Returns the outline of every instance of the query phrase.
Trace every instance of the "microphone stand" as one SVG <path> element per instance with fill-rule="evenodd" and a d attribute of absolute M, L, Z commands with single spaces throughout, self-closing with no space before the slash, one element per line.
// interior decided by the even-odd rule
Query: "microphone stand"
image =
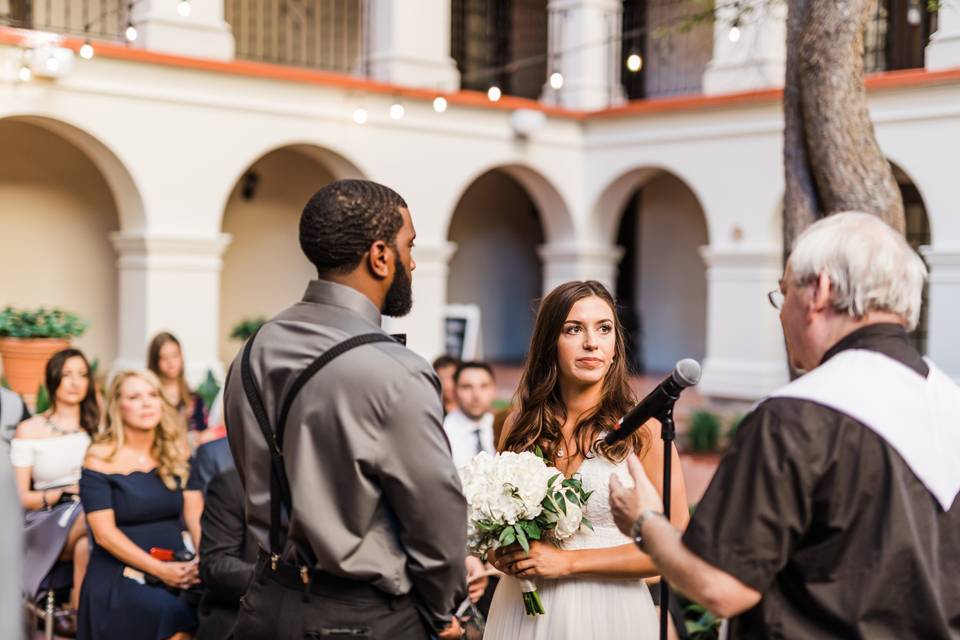
<path fill-rule="evenodd" d="M 671 508 L 672 454 L 675 437 L 675 425 L 673 419 L 674 400 L 667 404 L 661 415 L 657 417 L 661 424 L 661 437 L 664 443 L 663 476 L 663 492 L 662 499 L 664 516 L 670 521 Z M 668 640 L 669 610 L 669 601 L 670 593 L 668 584 L 665 577 L 661 575 L 660 586 L 660 640 Z"/>

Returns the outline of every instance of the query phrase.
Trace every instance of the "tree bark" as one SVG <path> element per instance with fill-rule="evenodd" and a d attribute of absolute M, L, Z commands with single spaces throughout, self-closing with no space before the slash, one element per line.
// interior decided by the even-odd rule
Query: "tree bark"
<path fill-rule="evenodd" d="M 788 252 L 798 234 L 816 218 L 842 211 L 857 210 L 877 215 L 901 232 L 905 232 L 905 219 L 901 196 L 891 168 L 877 142 L 867 106 L 863 67 L 863 46 L 864 30 L 876 0 L 788 0 L 787 70 L 784 96 L 785 144 L 784 251 Z"/>

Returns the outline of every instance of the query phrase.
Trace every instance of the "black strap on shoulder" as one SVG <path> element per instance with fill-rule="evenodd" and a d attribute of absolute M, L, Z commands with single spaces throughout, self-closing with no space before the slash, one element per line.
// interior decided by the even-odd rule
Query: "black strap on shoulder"
<path fill-rule="evenodd" d="M 272 428 L 264 406 L 260 389 L 253 376 L 250 364 L 250 355 L 257 332 L 248 339 L 241 358 L 241 377 L 245 393 L 270 452 L 271 460 L 270 491 L 270 509 L 271 513 L 270 534 L 271 553 L 277 555 L 282 554 L 281 528 L 282 510 L 292 514 L 292 498 L 283 463 L 283 436 L 289 413 L 298 394 L 309 380 L 320 370 L 340 355 L 357 347 L 378 342 L 395 342 L 389 335 L 378 333 L 361 334 L 338 343 L 312 361 L 296 378 L 284 398 L 275 428 Z"/>

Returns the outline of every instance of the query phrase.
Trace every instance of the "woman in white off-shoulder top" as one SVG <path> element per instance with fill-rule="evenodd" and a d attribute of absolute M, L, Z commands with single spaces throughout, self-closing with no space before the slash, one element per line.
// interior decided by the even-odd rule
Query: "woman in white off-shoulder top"
<path fill-rule="evenodd" d="M 89 555 L 84 516 L 79 500 L 78 483 L 85 454 L 98 425 L 100 412 L 89 364 L 82 352 L 75 349 L 66 349 L 55 354 L 46 365 L 46 383 L 52 405 L 49 410 L 19 424 L 11 444 L 10 455 L 14 469 L 18 492 L 25 513 L 24 548 L 24 592 L 35 595 L 40 584 L 58 560 L 72 560 L 74 565 L 74 579 L 69 608 L 76 611 L 81 586 Z M 69 611 L 56 621 L 58 631 L 69 633 L 75 625 L 75 616 Z"/>

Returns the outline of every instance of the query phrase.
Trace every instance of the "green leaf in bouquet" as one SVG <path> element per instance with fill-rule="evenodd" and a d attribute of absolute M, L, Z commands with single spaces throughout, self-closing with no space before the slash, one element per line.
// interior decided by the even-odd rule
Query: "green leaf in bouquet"
<path fill-rule="evenodd" d="M 568 489 L 565 493 L 566 496 L 569 501 L 579 506 L 580 506 L 580 501 L 576 491 Z"/>
<path fill-rule="evenodd" d="M 545 455 L 542 449 L 539 445 L 535 445 L 534 452 L 536 456 L 544 460 L 546 459 Z"/>
<path fill-rule="evenodd" d="M 531 540 L 540 540 L 542 534 L 540 527 L 536 521 L 524 521 L 519 524 L 526 534 L 527 538 Z"/>
<path fill-rule="evenodd" d="M 547 485 L 548 487 L 552 487 L 554 483 L 557 478 L 561 477 L 561 474 L 557 474 L 553 475 L 548 481 Z"/>
<path fill-rule="evenodd" d="M 541 504 L 544 510 L 550 513 L 555 514 L 557 513 L 557 508 L 553 500 L 550 496 L 544 498 Z"/>
<path fill-rule="evenodd" d="M 589 499 L 593 495 L 594 491 L 589 491 L 584 494 L 582 500 L 585 504 Z"/>
<path fill-rule="evenodd" d="M 562 485 L 563 487 L 570 488 L 575 488 L 576 486 L 575 484 L 575 480 L 568 478 L 563 480 Z"/>
<path fill-rule="evenodd" d="M 525 553 L 529 553 L 530 548 L 528 539 L 524 530 L 519 524 L 515 524 L 513 528 L 516 532 L 517 541 L 523 549 Z"/>
<path fill-rule="evenodd" d="M 561 497 L 558 501 L 558 505 L 560 509 L 564 516 L 567 516 L 566 501 L 562 495 L 563 494 L 557 494 Z"/>
<path fill-rule="evenodd" d="M 594 528 L 591 521 L 587 518 L 583 517 L 581 521 L 581 526 L 585 526 L 592 531 L 594 531 Z"/>
<path fill-rule="evenodd" d="M 500 543 L 505 546 L 511 543 L 507 542 L 508 537 L 513 537 L 514 535 L 512 527 L 507 527 L 502 530 L 498 538 Z"/>

